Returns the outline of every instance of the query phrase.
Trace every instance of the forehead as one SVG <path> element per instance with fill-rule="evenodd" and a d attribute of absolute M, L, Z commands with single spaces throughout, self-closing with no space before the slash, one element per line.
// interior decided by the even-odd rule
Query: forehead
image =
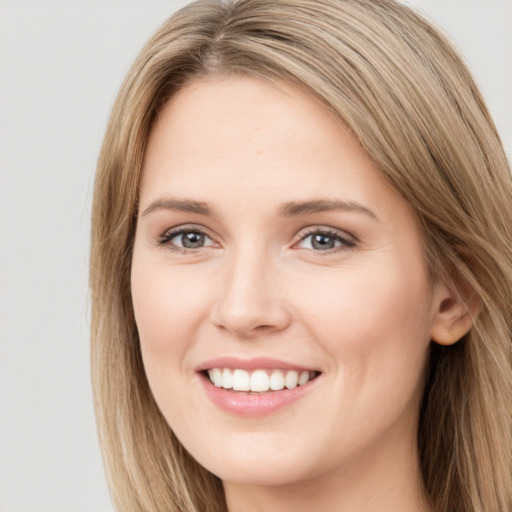
<path fill-rule="evenodd" d="M 213 77 L 191 82 L 174 95 L 159 114 L 156 125 L 152 131 L 146 156 L 147 163 L 155 146 L 158 152 L 165 152 L 164 145 L 169 150 L 165 156 L 179 155 L 200 160 L 203 155 L 220 159 L 233 154 L 250 161 L 259 154 L 261 159 L 267 154 L 285 156 L 301 147 L 310 152 L 323 150 L 331 141 L 325 139 L 326 134 L 331 133 L 335 145 L 342 125 L 312 97 L 296 86 L 283 82 L 277 85 L 246 76 Z"/>
<path fill-rule="evenodd" d="M 141 188 L 141 205 L 162 195 L 169 194 L 210 202 L 230 200 L 231 204 L 242 203 L 248 208 L 253 204 L 259 212 L 275 202 L 308 200 L 314 197 L 349 200 L 372 205 L 398 203 L 402 200 L 386 183 L 371 160 L 338 119 L 315 99 L 296 86 L 285 83 L 275 85 L 251 77 L 235 76 L 194 81 L 179 91 L 162 109 L 150 135 L 145 155 Z"/>

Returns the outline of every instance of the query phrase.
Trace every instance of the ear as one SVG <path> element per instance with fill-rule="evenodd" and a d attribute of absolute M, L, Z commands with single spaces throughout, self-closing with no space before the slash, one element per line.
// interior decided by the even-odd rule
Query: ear
<path fill-rule="evenodd" d="M 468 333 L 482 309 L 482 304 L 480 299 L 473 290 L 466 286 L 455 287 L 456 285 L 450 286 L 443 283 L 439 283 L 435 292 L 435 300 L 434 304 L 435 308 L 431 329 L 431 340 L 439 344 L 447 346 L 455 343 Z"/>

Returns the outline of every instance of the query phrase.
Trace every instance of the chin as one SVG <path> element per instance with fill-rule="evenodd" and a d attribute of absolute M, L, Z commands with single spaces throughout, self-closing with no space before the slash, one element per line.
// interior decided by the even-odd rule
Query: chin
<path fill-rule="evenodd" d="M 198 449 L 196 460 L 204 467 L 223 481 L 239 484 L 261 486 L 276 486 L 287 485 L 314 477 L 315 468 L 305 464 L 308 459 L 306 452 L 297 448 L 304 443 L 292 442 L 287 446 L 279 435 L 269 439 L 268 434 L 259 435 L 252 433 L 251 437 L 232 434 L 227 447 L 221 443 L 215 444 L 215 448 L 208 452 L 204 449 Z"/>
<path fill-rule="evenodd" d="M 213 467 L 207 468 L 224 482 L 227 482 L 240 485 L 269 487 L 290 485 L 307 479 L 307 475 L 302 471 L 298 471 L 297 464 L 291 465 L 277 461 L 267 461 L 254 461 L 236 462 L 224 461 L 219 464 L 214 464 Z"/>

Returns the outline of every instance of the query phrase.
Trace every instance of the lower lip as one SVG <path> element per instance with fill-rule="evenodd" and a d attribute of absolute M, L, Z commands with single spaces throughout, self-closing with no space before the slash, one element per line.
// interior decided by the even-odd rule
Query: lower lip
<path fill-rule="evenodd" d="M 291 389 L 285 389 L 278 391 L 272 391 L 261 393 L 236 392 L 222 388 L 214 386 L 206 375 L 200 374 L 201 381 L 206 392 L 211 401 L 222 410 L 236 415 L 253 417 L 269 415 L 297 401 L 313 389 L 320 376 L 318 376 L 304 385 Z"/>

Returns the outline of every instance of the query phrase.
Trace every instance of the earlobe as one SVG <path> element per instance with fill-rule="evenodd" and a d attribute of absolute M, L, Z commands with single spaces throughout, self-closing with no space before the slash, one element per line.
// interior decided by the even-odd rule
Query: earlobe
<path fill-rule="evenodd" d="M 446 346 L 454 344 L 467 334 L 473 325 L 481 310 L 482 306 L 480 298 L 474 293 L 466 298 L 462 297 L 458 292 L 451 291 L 446 285 L 442 285 L 439 290 L 439 299 L 437 302 L 437 309 L 432 323 L 431 334 L 431 340 L 439 344 Z"/>

